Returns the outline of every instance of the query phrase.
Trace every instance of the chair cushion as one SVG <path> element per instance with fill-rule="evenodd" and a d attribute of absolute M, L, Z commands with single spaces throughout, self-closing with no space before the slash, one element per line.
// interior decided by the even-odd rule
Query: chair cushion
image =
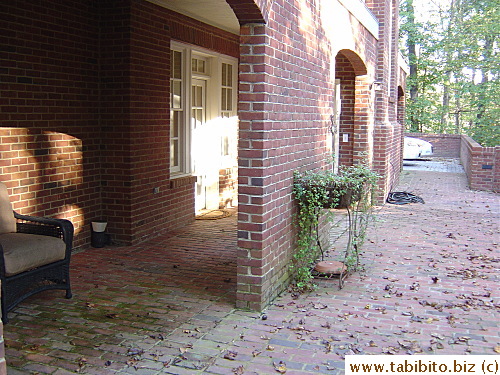
<path fill-rule="evenodd" d="M 63 240 L 57 237 L 20 233 L 6 233 L 0 235 L 0 244 L 3 246 L 6 276 L 10 276 L 47 264 L 64 259 L 66 246 Z"/>
<path fill-rule="evenodd" d="M 16 232 L 16 220 L 14 216 L 13 209 L 8 195 L 7 188 L 4 184 L 0 182 L 0 234 Z"/>

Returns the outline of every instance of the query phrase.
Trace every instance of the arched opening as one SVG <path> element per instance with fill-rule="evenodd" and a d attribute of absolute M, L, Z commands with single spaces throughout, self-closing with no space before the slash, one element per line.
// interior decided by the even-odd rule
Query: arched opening
<path fill-rule="evenodd" d="M 367 70 L 365 64 L 357 54 L 350 50 L 340 50 L 336 56 L 335 65 L 336 89 L 341 93 L 337 95 L 337 100 L 340 100 L 340 105 L 335 106 L 340 109 L 338 112 L 339 135 L 338 156 L 339 165 L 349 166 L 359 162 L 361 159 L 371 155 L 373 141 L 371 134 L 373 128 L 370 123 L 371 99 L 370 90 L 370 86 L 366 81 Z"/>

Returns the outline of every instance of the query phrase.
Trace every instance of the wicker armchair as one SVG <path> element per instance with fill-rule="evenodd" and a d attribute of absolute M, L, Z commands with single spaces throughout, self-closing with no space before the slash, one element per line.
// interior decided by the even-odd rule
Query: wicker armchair
<path fill-rule="evenodd" d="M 8 321 L 8 312 L 25 299 L 39 292 L 52 289 L 61 289 L 66 291 L 66 298 L 72 298 L 70 283 L 69 269 L 74 231 L 73 225 L 69 220 L 28 216 L 19 214 L 13 211 L 9 199 L 5 185 L 0 182 L 0 267 L 2 320 L 5 325 Z"/>

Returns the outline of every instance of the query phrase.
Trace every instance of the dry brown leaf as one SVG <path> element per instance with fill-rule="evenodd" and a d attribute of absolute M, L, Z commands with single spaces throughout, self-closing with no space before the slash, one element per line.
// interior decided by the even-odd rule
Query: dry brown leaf
<path fill-rule="evenodd" d="M 244 373 L 244 369 L 243 365 L 241 365 L 237 367 L 232 369 L 232 372 L 237 375 L 242 375 Z"/>
<path fill-rule="evenodd" d="M 325 347 L 325 352 L 328 353 L 330 353 L 332 350 L 332 346 L 330 342 L 326 342 L 325 345 L 326 349 Z"/>
<path fill-rule="evenodd" d="M 261 351 L 255 350 L 252 352 L 253 357 L 255 357 L 262 353 Z"/>
<path fill-rule="evenodd" d="M 139 348 L 129 348 L 127 352 L 127 355 L 130 356 L 140 355 L 144 354 L 144 350 L 143 350 Z"/>
<path fill-rule="evenodd" d="M 133 357 L 133 358 L 127 360 L 127 362 L 126 362 L 129 367 L 131 367 L 135 366 L 138 362 L 138 360 L 137 359 Z"/>
<path fill-rule="evenodd" d="M 318 304 L 313 304 L 314 309 L 326 309 L 327 307 L 328 306 L 321 303 L 316 303 Z"/>
<path fill-rule="evenodd" d="M 500 353 L 500 346 L 496 346 L 494 349 L 494 350 L 496 353 Z"/>
<path fill-rule="evenodd" d="M 238 354 L 237 352 L 228 350 L 225 354 L 223 358 L 226 359 L 231 360 L 235 360 L 235 359 Z"/>
<path fill-rule="evenodd" d="M 286 373 L 287 370 L 285 362 L 281 361 L 277 364 L 274 361 L 273 364 L 276 371 L 282 374 Z"/>

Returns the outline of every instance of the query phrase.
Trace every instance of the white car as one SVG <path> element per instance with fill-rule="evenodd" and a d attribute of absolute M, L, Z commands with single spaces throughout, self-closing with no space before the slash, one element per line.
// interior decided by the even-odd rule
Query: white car
<path fill-rule="evenodd" d="M 426 141 L 420 139 L 409 137 L 404 137 L 403 159 L 417 159 L 425 156 L 429 156 L 433 154 L 433 148 L 432 144 Z"/>

